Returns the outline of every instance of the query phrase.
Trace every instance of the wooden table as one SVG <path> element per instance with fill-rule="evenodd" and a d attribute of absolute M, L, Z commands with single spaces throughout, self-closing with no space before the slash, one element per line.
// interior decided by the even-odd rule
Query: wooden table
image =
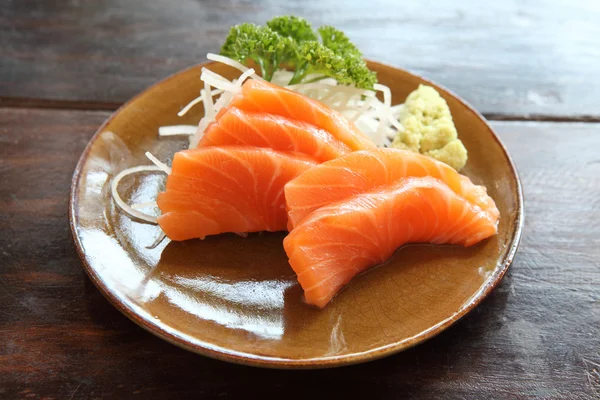
<path fill-rule="evenodd" d="M 5 1 L 0 12 L 0 398 L 222 398 L 302 398 L 323 392 L 329 396 L 364 395 L 374 399 L 408 397 L 427 399 L 508 398 L 577 399 L 600 398 L 600 67 L 600 3 L 590 1 L 502 2 L 484 3 L 461 1 L 398 2 L 378 0 L 252 1 L 192 0 L 21 1 Z M 207 51 L 217 51 L 231 24 L 249 20 L 257 23 L 284 12 L 306 16 L 316 25 L 329 23 L 345 30 L 370 57 L 423 74 L 449 87 L 484 112 L 516 160 L 523 182 L 526 200 L 525 236 L 510 272 L 494 293 L 466 318 L 433 340 L 400 354 L 363 365 L 320 371 L 275 371 L 231 365 L 183 351 L 147 333 L 114 309 L 86 277 L 73 245 L 68 227 L 67 202 L 71 175 L 79 155 L 95 130 L 120 104 L 149 85 L 175 71 L 203 60 Z"/>

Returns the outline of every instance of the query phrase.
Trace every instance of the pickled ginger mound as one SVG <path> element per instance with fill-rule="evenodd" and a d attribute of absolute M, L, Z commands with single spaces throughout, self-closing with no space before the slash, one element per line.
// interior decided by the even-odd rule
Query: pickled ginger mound
<path fill-rule="evenodd" d="M 408 96 L 400 113 L 400 122 L 405 129 L 399 132 L 392 142 L 391 147 L 420 153 L 431 157 L 447 164 L 458 171 L 467 163 L 467 150 L 457 136 L 457 132 L 453 122 L 449 107 L 446 102 L 434 88 L 425 85 L 421 85 Z"/>

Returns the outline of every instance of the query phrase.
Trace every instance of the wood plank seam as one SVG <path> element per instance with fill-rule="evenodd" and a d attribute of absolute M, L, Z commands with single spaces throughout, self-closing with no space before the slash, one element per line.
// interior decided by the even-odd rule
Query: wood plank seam
<path fill-rule="evenodd" d="M 0 97 L 0 109 L 5 108 L 13 108 L 58 110 L 105 111 L 115 111 L 122 105 L 121 103 L 84 101 L 70 101 L 66 100 L 25 98 Z M 559 115 L 539 115 L 537 114 L 529 115 L 492 113 L 481 113 L 489 121 L 541 122 L 558 123 L 576 123 L 580 122 L 587 123 L 600 123 L 600 116 L 584 115 L 575 116 Z"/>

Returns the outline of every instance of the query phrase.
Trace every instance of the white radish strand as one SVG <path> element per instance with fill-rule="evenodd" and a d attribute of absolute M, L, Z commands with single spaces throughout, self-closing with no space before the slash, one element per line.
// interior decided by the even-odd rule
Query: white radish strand
<path fill-rule="evenodd" d="M 369 108 L 373 102 L 375 98 L 374 96 L 369 96 L 363 103 L 363 104 L 359 106 L 354 115 L 351 119 L 352 122 L 356 122 Z"/>
<path fill-rule="evenodd" d="M 245 66 L 239 62 L 225 56 L 224 56 L 217 54 L 212 53 L 208 53 L 207 55 L 207 59 L 219 62 L 223 64 L 228 65 L 241 71 L 242 72 L 248 71 L 248 67 Z"/>
<path fill-rule="evenodd" d="M 205 83 L 205 93 L 210 90 L 210 85 L 208 81 L 213 82 L 217 82 L 217 84 L 222 84 L 226 81 L 230 89 L 231 90 L 225 90 L 215 104 L 212 103 L 212 99 L 208 99 L 206 95 L 204 100 L 205 116 L 201 120 L 195 133 L 190 139 L 189 147 L 192 148 L 196 147 L 203 136 L 206 129 L 210 123 L 215 121 L 216 116 L 222 108 L 226 107 L 231 101 L 234 95 L 241 92 L 241 87 L 246 79 L 250 78 L 254 78 L 257 76 L 254 69 L 248 69 L 234 82 L 228 81 L 223 77 L 209 70 L 203 70 L 201 78 Z"/>
<path fill-rule="evenodd" d="M 192 135 L 197 131 L 197 126 L 193 125 L 172 125 L 170 126 L 163 126 L 159 127 L 158 131 L 159 137 L 176 136 L 187 136 Z"/>
<path fill-rule="evenodd" d="M 201 91 L 200 96 L 197 97 L 191 101 L 181 110 L 176 114 L 180 117 L 184 116 L 184 115 L 196 105 L 204 101 L 204 96 L 203 91 Z"/>
<path fill-rule="evenodd" d="M 192 108 L 196 105 L 204 101 L 204 95 L 203 90 L 202 90 L 199 97 L 198 97 L 194 99 L 183 108 L 177 115 L 181 117 L 184 115 Z M 224 92 L 222 89 L 216 89 L 210 92 L 211 96 L 213 97 Z"/>
<path fill-rule="evenodd" d="M 401 124 L 395 117 L 388 113 L 388 120 L 391 124 L 398 132 L 402 132 L 404 131 L 404 127 Z"/>
<path fill-rule="evenodd" d="M 210 60 L 219 62 L 223 64 L 228 65 L 239 70 L 239 71 L 244 72 L 248 71 L 250 69 L 239 62 L 228 57 L 212 53 L 208 53 L 206 57 Z M 265 80 L 255 73 L 254 73 L 252 77 L 258 80 Z"/>
<path fill-rule="evenodd" d="M 374 111 L 363 114 L 368 117 L 374 117 L 378 119 L 381 118 L 388 118 L 384 120 L 390 124 L 399 131 L 404 131 L 404 128 L 396 117 L 395 117 L 390 113 L 388 108 L 382 103 L 378 101 L 374 101 L 371 105 Z"/>
<path fill-rule="evenodd" d="M 234 92 L 238 87 L 234 83 L 230 81 L 218 74 L 206 68 L 202 68 L 201 80 L 210 85 L 219 89 L 230 92 Z"/>
<path fill-rule="evenodd" d="M 157 224 L 157 217 L 137 210 L 123 201 L 118 192 L 118 187 L 119 183 L 124 177 L 141 172 L 165 172 L 161 167 L 145 165 L 143 166 L 138 166 L 126 169 L 122 171 L 114 177 L 111 183 L 111 194 L 117 206 L 126 214 L 131 217 L 153 224 Z"/>
<path fill-rule="evenodd" d="M 386 106 L 391 107 L 391 97 L 392 99 L 391 90 L 387 86 L 380 84 L 376 83 L 378 84 L 374 84 L 374 88 L 376 91 L 380 91 L 383 93 L 384 97 L 384 101 L 383 101 Z"/>
<path fill-rule="evenodd" d="M 145 248 L 150 250 L 155 248 L 166 238 L 166 234 L 165 233 L 161 231 L 159 235 L 156 239 L 151 245 L 147 246 Z"/>
<path fill-rule="evenodd" d="M 395 117 L 399 118 L 400 115 L 404 107 L 404 104 L 400 104 L 398 105 L 397 105 L 390 107 L 390 113 Z"/>
<path fill-rule="evenodd" d="M 196 131 L 194 135 L 190 137 L 189 148 L 193 148 L 197 147 L 198 143 L 202 138 L 206 129 L 210 123 L 214 121 L 214 116 L 216 113 L 213 106 L 212 108 L 212 117 L 206 116 L 201 119 Z M 221 96 L 220 100 L 226 95 L 230 93 L 226 92 Z M 205 112 L 209 112 L 206 106 L 205 107 Z"/>
<path fill-rule="evenodd" d="M 391 90 L 387 86 L 379 84 L 375 84 L 374 87 L 375 90 L 383 92 L 384 102 L 385 107 L 380 108 L 379 121 L 379 125 L 376 133 L 377 135 L 377 143 L 382 143 L 385 139 L 386 135 L 385 130 L 386 132 L 387 124 L 389 119 L 388 115 L 389 107 L 391 107 Z"/>
<path fill-rule="evenodd" d="M 253 77 L 253 78 L 257 77 L 257 76 L 254 69 L 249 69 L 243 73 L 236 81 L 236 85 L 239 87 L 241 87 L 245 80 L 249 78 L 249 77 Z"/>
<path fill-rule="evenodd" d="M 171 168 L 159 160 L 149 152 L 145 152 L 145 156 L 156 165 L 152 166 L 139 166 L 130 168 L 122 171 L 114 177 L 111 183 L 111 194 L 116 203 L 119 208 L 129 215 L 150 223 L 156 224 L 157 220 L 155 216 L 139 211 L 141 209 L 152 207 L 156 207 L 156 202 L 154 201 L 136 204 L 130 206 L 122 200 L 118 192 L 118 183 L 126 176 L 141 172 L 154 172 L 158 171 L 166 173 L 167 175 L 171 173 Z"/>
<path fill-rule="evenodd" d="M 204 81 L 204 91 L 203 91 L 205 115 L 204 117 L 213 120 L 216 114 L 214 108 L 214 104 L 212 100 L 212 96 L 210 96 L 211 89 L 211 85 L 207 82 L 209 81 Z"/>
<path fill-rule="evenodd" d="M 206 93 L 211 93 L 211 86 L 208 81 L 203 79 L 206 76 L 203 68 L 203 72 L 201 78 L 204 82 L 205 89 L 202 91 L 203 95 L 204 117 L 200 121 L 195 133 L 190 139 L 189 148 L 195 148 L 199 142 L 207 126 L 213 121 L 216 114 L 215 108 L 215 104 L 213 104 L 212 97 Z M 224 97 L 222 93 L 221 98 Z M 229 93 L 226 90 L 225 93 Z"/>
<path fill-rule="evenodd" d="M 292 78 L 294 74 L 293 72 L 281 69 L 274 72 L 271 81 L 271 83 L 281 86 L 285 86 L 289 83 Z"/>
<path fill-rule="evenodd" d="M 171 173 L 171 168 L 159 160 L 153 155 L 149 152 L 145 152 L 145 156 L 157 167 L 159 168 L 168 175 L 172 174 Z"/>
<path fill-rule="evenodd" d="M 204 134 L 205 130 L 212 120 L 211 120 L 206 117 L 205 117 L 200 120 L 199 126 L 198 126 L 195 134 L 190 137 L 189 144 L 188 148 L 193 148 L 197 147 L 197 146 Z"/>
<path fill-rule="evenodd" d="M 231 101 L 234 95 L 234 94 L 230 92 L 225 92 L 217 101 L 214 107 L 217 114 L 223 108 L 230 104 Z"/>

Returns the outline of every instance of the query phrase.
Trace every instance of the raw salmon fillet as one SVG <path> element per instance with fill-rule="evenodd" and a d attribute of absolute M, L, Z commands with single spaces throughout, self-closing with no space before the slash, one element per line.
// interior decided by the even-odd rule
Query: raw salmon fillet
<path fill-rule="evenodd" d="M 286 229 L 287 220 L 283 189 L 285 184 L 307 169 L 317 165 L 315 161 L 264 148 L 241 146 L 229 147 L 205 147 L 181 151 L 175 154 L 172 164 L 172 173 L 167 177 L 166 190 L 158 195 L 157 202 L 162 214 L 158 219 L 158 223 L 166 235 L 173 240 L 184 240 L 227 232 L 281 231 Z"/>
<path fill-rule="evenodd" d="M 267 113 L 246 111 L 233 107 L 227 109 L 219 115 L 217 121 L 207 128 L 198 146 L 216 146 L 245 145 L 270 148 L 279 151 L 304 153 L 318 161 L 322 162 L 339 157 L 351 151 L 350 147 L 337 139 L 327 131 L 305 122 Z"/>
<path fill-rule="evenodd" d="M 408 151 L 388 148 L 380 148 L 349 153 L 343 157 L 331 160 L 307 171 L 288 183 L 285 188 L 285 195 L 289 218 L 289 231 L 298 225 L 307 215 L 323 206 L 375 188 L 393 183 L 404 177 L 422 177 L 429 176 L 441 180 L 453 191 L 471 203 L 484 209 L 497 219 L 499 214 L 494 202 L 488 195 L 485 187 L 474 185 L 470 180 L 447 165 L 432 158 Z"/>
<path fill-rule="evenodd" d="M 408 177 L 366 193 L 362 193 L 318 209 L 310 215 L 284 239 L 284 249 L 304 291 L 306 303 L 322 308 L 333 298 L 335 294 L 355 276 L 369 268 L 387 260 L 397 248 L 406 243 L 456 244 L 470 246 L 497 233 L 497 218 L 479 206 L 468 201 L 439 180 L 431 177 Z"/>
<path fill-rule="evenodd" d="M 345 144 L 353 151 L 367 149 L 376 147 L 372 140 L 357 128 L 353 123 L 336 111 L 319 102 L 301 94 L 265 81 L 251 79 L 242 84 L 242 92 L 233 97 L 230 106 L 251 112 L 261 112 L 281 116 L 289 119 L 306 122 L 326 131 Z"/>

